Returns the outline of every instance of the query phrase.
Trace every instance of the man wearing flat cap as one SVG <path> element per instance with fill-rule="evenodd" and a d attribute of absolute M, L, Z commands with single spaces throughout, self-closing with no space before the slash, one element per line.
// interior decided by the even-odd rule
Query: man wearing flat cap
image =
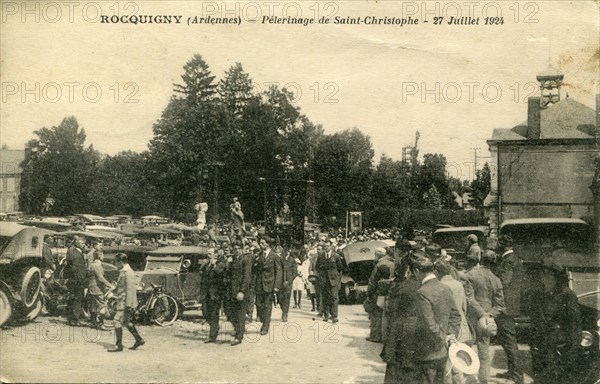
<path fill-rule="evenodd" d="M 478 241 L 477 235 L 473 234 L 471 234 L 467 236 L 467 241 L 468 245 L 467 250 L 465 256 L 468 259 L 475 259 L 480 262 L 481 258 L 482 252 L 480 247 Z"/>
<path fill-rule="evenodd" d="M 372 342 L 381 343 L 383 338 L 383 329 L 382 325 L 383 307 L 378 305 L 384 304 L 377 297 L 385 297 L 388 292 L 390 284 L 394 277 L 395 262 L 387 253 L 385 248 L 380 247 L 375 250 L 375 256 L 377 260 L 376 264 L 371 274 L 367 293 L 370 301 L 379 304 L 372 307 L 370 314 L 370 334 L 367 340 Z"/>
<path fill-rule="evenodd" d="M 417 309 L 418 324 L 415 333 L 415 339 L 420 341 L 415 347 L 414 358 L 417 371 L 421 383 L 435 384 L 444 382 L 446 361 L 448 354 L 448 343 L 455 342 L 460 328 L 461 317 L 454 300 L 450 288 L 439 281 L 434 273 L 433 263 L 426 257 L 418 256 L 412 260 L 412 271 L 421 285 L 418 290 Z"/>

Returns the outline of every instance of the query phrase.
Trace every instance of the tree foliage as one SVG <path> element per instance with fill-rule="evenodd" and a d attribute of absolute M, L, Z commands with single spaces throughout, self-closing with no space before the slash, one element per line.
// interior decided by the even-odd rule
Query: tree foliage
<path fill-rule="evenodd" d="M 47 198 L 54 198 L 54 203 L 49 208 L 48 214 L 63 215 L 86 212 L 90 209 L 88 195 L 93 181 L 96 175 L 96 165 L 99 159 L 99 154 L 92 146 L 84 147 L 86 136 L 84 129 L 80 127 L 74 116 L 65 118 L 58 126 L 50 128 L 45 127 L 33 132 L 36 137 L 27 142 L 25 159 L 22 164 L 23 174 L 19 199 L 19 205 L 29 213 L 40 213 Z"/>

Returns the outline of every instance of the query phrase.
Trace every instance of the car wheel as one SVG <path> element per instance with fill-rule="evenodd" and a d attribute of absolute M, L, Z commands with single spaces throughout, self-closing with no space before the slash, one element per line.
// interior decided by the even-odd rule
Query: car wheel
<path fill-rule="evenodd" d="M 175 322 L 179 314 L 178 305 L 175 299 L 168 295 L 161 295 L 156 298 L 152 304 L 149 311 L 150 315 L 150 319 L 157 324 L 162 326 L 169 325 Z"/>
<path fill-rule="evenodd" d="M 38 298 L 33 306 L 20 317 L 19 321 L 25 322 L 29 322 L 32 321 L 38 317 L 41 313 L 44 306 L 43 302 L 42 295 L 39 295 Z"/>
<path fill-rule="evenodd" d="M 7 322 L 10 318 L 12 314 L 12 304 L 10 300 L 8 295 L 2 290 L 0 288 L 0 326 L 1 326 Z"/>
<path fill-rule="evenodd" d="M 30 308 L 34 306 L 38 298 L 41 286 L 41 273 L 39 268 L 35 267 L 30 267 L 23 275 L 21 281 L 22 281 L 20 293 L 23 306 L 26 308 Z"/>

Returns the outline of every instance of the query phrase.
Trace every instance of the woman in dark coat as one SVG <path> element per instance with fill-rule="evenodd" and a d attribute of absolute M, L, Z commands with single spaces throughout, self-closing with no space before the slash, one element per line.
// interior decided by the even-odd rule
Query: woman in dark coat
<path fill-rule="evenodd" d="M 418 377 L 416 368 L 413 362 L 413 356 L 417 342 L 414 337 L 417 326 L 417 316 L 416 303 L 420 284 L 409 270 L 410 252 L 400 259 L 395 269 L 396 277 L 390 288 L 384 310 L 389 319 L 388 328 L 383 343 L 382 358 L 387 364 L 384 383 L 414 383 Z"/>

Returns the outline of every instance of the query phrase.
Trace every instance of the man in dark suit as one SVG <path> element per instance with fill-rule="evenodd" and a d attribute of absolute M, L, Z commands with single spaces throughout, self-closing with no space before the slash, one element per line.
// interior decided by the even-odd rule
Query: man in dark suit
<path fill-rule="evenodd" d="M 245 326 L 247 307 L 247 303 L 251 288 L 253 255 L 249 253 L 243 253 L 241 242 L 234 242 L 233 259 L 229 266 L 230 283 L 229 290 L 229 297 L 232 317 L 231 320 L 234 326 L 235 332 L 235 339 L 231 344 L 232 346 L 239 345 L 242 341 L 245 330 Z"/>
<path fill-rule="evenodd" d="M 227 261 L 224 255 L 214 253 L 207 266 L 203 276 L 206 281 L 206 286 L 207 292 L 205 317 L 209 324 L 210 329 L 208 338 L 204 343 L 215 343 L 219 332 L 219 320 L 221 307 L 227 292 L 226 284 Z"/>
<path fill-rule="evenodd" d="M 448 344 L 455 341 L 460 328 L 461 318 L 453 298 L 450 288 L 440 282 L 435 275 L 432 262 L 425 257 L 418 257 L 413 263 L 412 268 L 417 280 L 421 282 L 421 286 L 418 291 L 417 310 L 418 319 L 415 337 L 419 342 L 415 347 L 414 360 L 422 383 L 435 384 L 443 384 L 444 380 Z"/>
<path fill-rule="evenodd" d="M 282 287 L 282 273 L 281 260 L 270 247 L 272 240 L 265 238 L 260 238 L 259 243 L 261 251 L 254 261 L 253 270 L 255 281 L 254 286 L 258 316 L 262 324 L 260 334 L 264 335 L 268 334 L 269 330 L 274 294 L 278 292 Z"/>
<path fill-rule="evenodd" d="M 282 310 L 282 321 L 287 322 L 288 318 L 289 308 L 292 289 L 292 283 L 298 274 L 298 270 L 296 260 L 291 254 L 289 250 L 283 249 L 284 254 L 282 258 L 282 277 L 283 281 L 282 290 L 278 294 L 278 301 Z"/>
<path fill-rule="evenodd" d="M 319 274 L 319 281 L 321 285 L 321 291 L 323 306 L 323 321 L 328 321 L 330 316 L 334 323 L 338 322 L 338 314 L 339 292 L 341 284 L 341 274 L 343 267 L 341 256 L 333 251 L 334 239 L 325 245 L 325 252 L 317 256 L 316 268 Z"/>
<path fill-rule="evenodd" d="M 83 325 L 80 321 L 82 313 L 82 306 L 84 298 L 85 289 L 87 286 L 87 266 L 84 254 L 85 243 L 82 237 L 75 235 L 73 245 L 68 249 L 66 258 L 67 280 L 67 286 L 71 296 L 67 308 L 67 319 L 70 326 L 78 326 Z"/>

